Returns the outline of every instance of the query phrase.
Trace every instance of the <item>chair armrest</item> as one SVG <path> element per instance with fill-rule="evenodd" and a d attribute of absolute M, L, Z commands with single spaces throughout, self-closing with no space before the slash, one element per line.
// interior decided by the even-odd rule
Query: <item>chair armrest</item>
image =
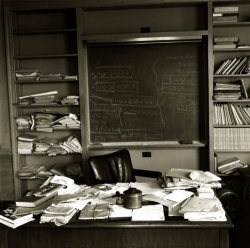
<path fill-rule="evenodd" d="M 145 170 L 141 169 L 133 169 L 133 171 L 136 177 L 137 176 L 146 177 L 159 179 L 160 178 L 162 177 L 162 173 L 158 171 Z"/>

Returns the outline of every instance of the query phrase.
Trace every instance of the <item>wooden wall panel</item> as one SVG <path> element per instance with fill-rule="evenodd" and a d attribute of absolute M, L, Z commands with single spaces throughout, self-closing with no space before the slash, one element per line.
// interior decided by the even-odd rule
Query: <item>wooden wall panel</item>
<path fill-rule="evenodd" d="M 3 12 L 3 2 L 4 1 L 0 0 L 0 200 L 13 200 L 14 198 L 13 178 L 12 169 L 11 149 L 10 138 L 10 128 L 9 117 L 8 96 L 8 92 L 6 70 L 5 44 L 4 37 Z"/>

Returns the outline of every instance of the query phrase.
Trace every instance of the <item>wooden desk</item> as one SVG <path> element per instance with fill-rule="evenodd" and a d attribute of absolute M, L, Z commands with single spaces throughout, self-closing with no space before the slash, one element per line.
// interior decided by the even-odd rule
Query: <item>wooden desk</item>
<path fill-rule="evenodd" d="M 144 248 L 148 247 L 153 248 L 167 248 L 171 247 L 186 248 L 225 248 L 229 247 L 229 229 L 233 227 L 231 221 L 223 222 L 191 222 L 178 218 L 169 218 L 163 222 L 140 222 L 120 221 L 86 222 L 74 220 L 70 223 L 64 226 L 58 227 L 53 224 L 48 223 L 44 224 L 33 223 L 29 223 L 14 230 L 2 225 L 0 227 L 0 247 L 3 248 L 53 248 L 57 247 L 62 248 L 90 248 L 94 247 L 101 248 Z"/>

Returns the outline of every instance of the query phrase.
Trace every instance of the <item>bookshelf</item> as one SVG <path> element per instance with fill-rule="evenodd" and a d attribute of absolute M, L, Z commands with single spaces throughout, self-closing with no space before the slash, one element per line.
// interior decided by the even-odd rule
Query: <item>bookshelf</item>
<path fill-rule="evenodd" d="M 42 165 L 53 166 L 62 166 L 77 161 L 82 162 L 82 154 L 76 153 L 68 153 L 64 155 L 58 154 L 49 158 L 47 152 L 38 152 L 34 151 L 30 154 L 19 154 L 17 137 L 28 132 L 39 137 L 39 139 L 50 138 L 58 142 L 64 140 L 70 136 L 75 136 L 81 144 L 81 128 L 65 128 L 55 129 L 51 132 L 40 131 L 33 129 L 25 129 L 21 130 L 17 129 L 16 119 L 22 116 L 31 116 L 37 113 L 60 113 L 60 117 L 69 113 L 80 114 L 80 106 L 73 104 L 49 103 L 30 104 L 24 105 L 19 103 L 19 97 L 22 96 L 57 90 L 56 101 L 68 96 L 79 96 L 79 79 L 65 79 L 57 78 L 42 80 L 36 79 L 30 80 L 16 80 L 16 71 L 25 70 L 37 70 L 43 75 L 59 74 L 72 76 L 78 76 L 78 64 L 76 12 L 75 8 L 71 9 L 38 10 L 34 11 L 30 10 L 12 12 L 6 15 L 7 23 L 7 46 L 14 48 L 8 50 L 8 63 L 13 65 L 9 67 L 8 72 L 11 124 L 12 147 L 13 155 L 13 171 L 14 177 L 15 197 L 19 198 L 29 189 L 40 183 L 40 180 L 20 180 L 16 173 L 24 166 L 33 166 L 38 167 Z M 28 21 L 33 18 L 32 22 Z"/>
<path fill-rule="evenodd" d="M 213 88 L 217 84 L 230 84 L 238 82 L 243 79 L 245 85 L 246 91 L 250 92 L 250 74 L 244 71 L 240 73 L 232 74 L 221 74 L 223 73 L 216 74 L 216 72 L 223 62 L 229 59 L 239 58 L 247 56 L 248 57 L 250 53 L 249 47 L 243 48 L 236 48 L 239 46 L 243 45 L 247 46 L 250 42 L 249 36 L 245 34 L 250 30 L 249 14 L 250 8 L 249 2 L 237 1 L 224 2 L 216 1 L 213 4 L 213 9 L 223 7 L 239 10 L 231 14 L 237 16 L 237 21 L 233 22 L 229 22 L 213 23 L 213 38 L 222 37 L 237 37 L 236 47 L 228 49 L 224 48 L 217 48 L 213 49 L 214 63 Z M 235 124 L 229 123 L 231 119 L 239 116 L 242 120 L 241 112 L 232 113 L 222 106 L 236 106 L 238 112 L 249 105 L 250 99 L 242 96 L 238 99 L 222 99 L 212 100 L 214 107 L 213 106 L 214 123 L 212 132 L 214 141 L 214 152 L 217 157 L 217 163 L 223 160 L 237 155 L 243 163 L 249 164 L 250 160 L 249 156 L 247 154 L 249 151 L 248 142 L 250 138 L 249 135 L 249 123 L 242 124 L 234 123 Z M 223 107 L 222 113 L 216 116 L 215 111 L 218 111 L 215 106 L 219 106 Z M 222 114 L 225 122 L 226 123 L 222 124 L 215 123 L 217 118 L 222 118 Z M 215 166 L 215 172 L 217 171 L 216 164 Z M 225 12 L 224 16 L 228 14 Z"/>

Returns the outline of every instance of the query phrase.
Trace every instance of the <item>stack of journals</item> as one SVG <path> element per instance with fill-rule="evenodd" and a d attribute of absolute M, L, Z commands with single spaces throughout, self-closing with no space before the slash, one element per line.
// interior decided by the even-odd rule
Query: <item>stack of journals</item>
<path fill-rule="evenodd" d="M 28 134 L 24 134 L 19 136 L 18 137 L 18 154 L 31 154 L 33 150 L 33 142 L 39 137 L 37 136 Z"/>
<path fill-rule="evenodd" d="M 248 61 L 249 59 L 246 55 L 245 57 L 241 57 L 229 59 L 225 61 L 222 62 L 219 67 L 215 72 L 215 75 L 224 75 L 241 74 L 245 74 L 246 72 L 245 70 L 248 64 Z"/>
<path fill-rule="evenodd" d="M 240 168 L 246 167 L 246 165 L 242 163 L 238 157 L 233 157 L 222 161 L 217 164 L 217 168 L 220 173 L 229 174 L 230 174 L 236 171 Z"/>
<path fill-rule="evenodd" d="M 213 17 L 213 22 L 214 24 L 221 23 L 234 23 L 238 22 L 238 18 L 239 8 L 238 6 L 216 6 L 215 8 L 214 6 Z"/>
<path fill-rule="evenodd" d="M 9 207 L 6 209 L 0 210 L 0 223 L 5 225 L 14 229 L 17 227 L 29 222 L 34 221 L 33 214 L 26 214 L 19 216 L 15 215 L 16 209 L 15 207 Z"/>
<path fill-rule="evenodd" d="M 248 96 L 243 79 L 238 81 L 230 83 L 220 83 L 216 82 L 214 88 L 214 97 L 213 95 L 214 100 L 225 100 L 223 99 L 230 100 L 236 100 L 242 98 L 248 98 Z"/>
<path fill-rule="evenodd" d="M 238 38 L 237 36 L 233 36 L 231 37 L 214 37 L 214 49 L 232 49 L 237 47 L 237 43 L 239 39 Z"/>
<path fill-rule="evenodd" d="M 214 124 L 217 125 L 250 125 L 250 106 L 244 106 L 240 104 L 222 103 L 215 103 L 214 106 Z"/>
<path fill-rule="evenodd" d="M 48 132 L 52 132 L 53 130 L 53 123 L 57 118 L 58 120 L 58 115 L 53 113 L 49 113 L 39 112 L 33 115 L 34 123 L 34 127 L 37 131 Z"/>

